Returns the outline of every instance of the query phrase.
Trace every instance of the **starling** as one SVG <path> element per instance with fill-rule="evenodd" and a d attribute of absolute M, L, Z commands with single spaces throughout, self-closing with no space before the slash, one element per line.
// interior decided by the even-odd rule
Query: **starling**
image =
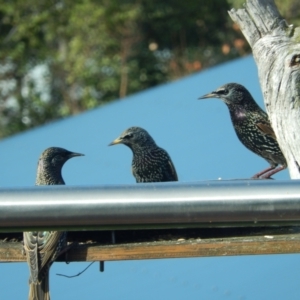
<path fill-rule="evenodd" d="M 129 147 L 133 151 L 132 171 L 137 183 L 146 182 L 157 182 L 178 181 L 177 173 L 169 155 L 165 150 L 157 146 L 153 139 L 146 130 L 139 127 L 131 127 L 126 130 L 116 139 L 111 143 L 109 145 L 123 144 Z"/>
<path fill-rule="evenodd" d="M 199 99 L 214 98 L 219 98 L 224 101 L 228 108 L 230 113 L 232 123 L 239 140 L 250 150 L 268 161 L 270 167 L 254 175 L 252 178 L 269 178 L 274 174 L 286 168 L 287 164 L 284 156 L 279 146 L 274 132 L 271 126 L 268 116 L 257 104 L 247 89 L 242 85 L 235 83 L 230 83 L 222 86 L 216 90 L 199 98 Z M 280 166 L 276 168 L 279 164 Z"/>
<path fill-rule="evenodd" d="M 30 286 L 29 293 L 29 300 L 43 300 L 50 299 L 49 288 L 49 271 L 50 267 L 62 250 L 66 245 L 66 232 L 54 231 L 42 231 L 38 232 L 23 232 L 24 247 L 30 271 L 30 277 L 29 282 Z M 64 164 L 70 158 L 77 156 L 82 156 L 83 154 L 76 153 L 57 147 L 52 147 L 45 150 L 39 158 L 36 181 L 36 185 L 64 185 L 65 183 L 62 177 L 61 171 Z"/>

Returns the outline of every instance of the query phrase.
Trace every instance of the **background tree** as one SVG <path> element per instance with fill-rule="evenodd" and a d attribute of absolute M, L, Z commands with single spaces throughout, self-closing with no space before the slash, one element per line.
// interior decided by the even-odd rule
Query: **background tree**
<path fill-rule="evenodd" d="M 249 48 L 239 31 L 233 26 L 226 12 L 231 7 L 224 1 L 187 0 L 183 2 L 178 0 L 154 1 L 118 0 L 41 0 L 14 0 L 2 2 L 0 9 L 0 40 L 1 44 L 0 59 L 0 138 L 56 119 L 90 109 L 107 102 L 185 75 L 224 61 L 249 53 Z"/>

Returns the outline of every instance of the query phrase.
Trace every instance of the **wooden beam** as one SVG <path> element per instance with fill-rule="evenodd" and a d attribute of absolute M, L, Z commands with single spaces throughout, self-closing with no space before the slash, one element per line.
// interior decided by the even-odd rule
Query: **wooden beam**
<path fill-rule="evenodd" d="M 295 253 L 300 253 L 300 234 L 293 234 L 238 237 L 218 238 L 178 240 L 147 242 L 110 245 L 88 244 L 79 244 L 73 247 L 68 253 L 68 261 L 105 261 L 128 260 L 155 259 L 173 258 L 196 257 L 228 256 L 239 255 L 278 254 Z M 25 257 L 21 252 L 22 245 L 18 242 L 0 242 L 0 262 L 20 262 L 25 261 Z M 65 261 L 64 254 L 57 261 Z"/>

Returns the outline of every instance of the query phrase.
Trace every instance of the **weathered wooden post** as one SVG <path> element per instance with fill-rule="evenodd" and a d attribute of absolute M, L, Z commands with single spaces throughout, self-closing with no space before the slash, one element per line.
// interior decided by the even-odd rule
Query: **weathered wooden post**
<path fill-rule="evenodd" d="M 239 25 L 242 32 L 252 48 L 254 58 L 257 64 L 260 82 L 264 98 L 265 105 L 280 146 L 286 158 L 291 178 L 296 179 L 300 179 L 300 69 L 300 28 L 289 24 L 281 17 L 273 0 L 247 0 L 243 9 L 232 9 L 229 14 L 233 21 Z"/>

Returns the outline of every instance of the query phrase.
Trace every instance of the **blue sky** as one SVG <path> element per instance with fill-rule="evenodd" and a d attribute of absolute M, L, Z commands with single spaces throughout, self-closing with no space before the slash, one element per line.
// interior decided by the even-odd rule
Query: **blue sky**
<path fill-rule="evenodd" d="M 52 146 L 63 147 L 72 151 L 84 153 L 85 157 L 75 158 L 67 162 L 62 172 L 67 185 L 136 184 L 130 170 L 132 154 L 127 147 L 120 145 L 112 147 L 106 146 L 124 130 L 131 126 L 141 126 L 149 132 L 159 145 L 168 151 L 175 165 L 180 181 L 195 181 L 220 178 L 225 179 L 247 178 L 268 166 L 267 162 L 249 151 L 238 141 L 231 124 L 227 107 L 218 99 L 196 100 L 201 96 L 228 82 L 236 82 L 246 86 L 260 105 L 264 107 L 254 59 L 250 56 L 203 71 L 180 80 L 151 89 L 73 117 L 58 121 L 0 141 L 1 163 L 0 187 L 34 186 L 38 156 L 46 148 Z M 95 264 L 82 275 L 71 280 L 54 275 L 60 273 L 71 275 L 79 272 L 88 264 L 84 263 L 55 263 L 51 269 L 50 283 L 52 299 L 162 299 L 171 298 L 176 300 L 185 298 L 196 299 L 297 299 L 300 289 L 297 277 L 300 264 L 299 255 L 271 255 L 267 256 L 251 256 L 204 258 L 134 261 L 106 262 L 104 274 L 99 272 L 99 263 Z M 0 272 L 0 287 L 4 299 L 26 299 L 28 292 L 28 269 L 26 263 L 7 263 L 1 265 Z M 282 171 L 273 177 L 277 179 L 289 179 L 288 171 Z"/>

